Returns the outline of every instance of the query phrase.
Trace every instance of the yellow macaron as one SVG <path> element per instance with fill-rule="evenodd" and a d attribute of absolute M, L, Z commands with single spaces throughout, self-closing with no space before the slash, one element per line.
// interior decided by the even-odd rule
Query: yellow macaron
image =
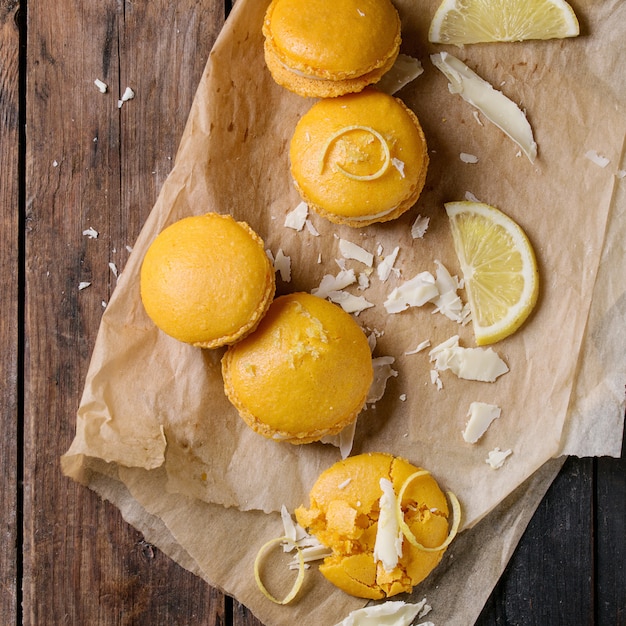
<path fill-rule="evenodd" d="M 393 64 L 398 54 L 401 41 L 401 25 L 397 10 L 389 0 L 273 0 L 267 10 L 263 26 L 265 61 L 276 83 L 302 96 L 317 97 L 332 97 L 362 90 L 365 86 L 377 82 Z"/>
<path fill-rule="evenodd" d="M 424 186 L 429 162 L 426 140 L 416 115 L 400 100 L 369 87 L 361 93 L 319 100 L 300 118 L 292 136 L 289 153 L 291 173 L 296 188 L 311 209 L 333 222 L 358 227 L 396 219 L 415 204 Z"/>
<path fill-rule="evenodd" d="M 322 544 L 332 549 L 332 555 L 328 556 L 320 566 L 320 572 L 332 583 L 350 595 L 373 599 L 379 599 L 410 591 L 413 587 L 426 578 L 442 558 L 446 548 L 431 551 L 418 548 L 405 539 L 402 543 L 401 555 L 393 569 L 387 571 L 381 561 L 375 558 L 379 522 L 382 516 L 380 505 L 382 493 L 381 478 L 390 482 L 397 497 L 407 479 L 422 469 L 401 458 L 385 453 L 367 453 L 344 459 L 323 472 L 310 491 L 310 506 L 297 508 L 295 512 L 297 522 L 315 536 Z M 427 471 L 408 482 L 402 497 L 402 508 L 405 522 L 419 544 L 427 548 L 437 548 L 446 542 L 449 532 L 449 510 L 446 497 L 433 477 Z"/>
<path fill-rule="evenodd" d="M 229 215 L 209 213 L 204 215 L 187 217 L 173 223 L 156 236 L 145 254 L 140 273 L 140 289 L 142 302 L 148 315 L 162 331 L 179 340 L 203 348 L 214 348 L 238 341 L 256 327 L 271 303 L 275 289 L 275 274 L 264 248 L 263 240 L 244 222 L 238 222 Z"/>
<path fill-rule="evenodd" d="M 227 350 L 222 360 L 222 370 L 226 394 L 247 424 L 256 432 L 268 438 L 298 444 L 309 443 L 339 432 L 354 421 L 364 406 L 373 378 L 372 358 L 367 338 L 357 322 L 337 305 L 307 293 L 293 293 L 276 298 L 255 331 Z"/>

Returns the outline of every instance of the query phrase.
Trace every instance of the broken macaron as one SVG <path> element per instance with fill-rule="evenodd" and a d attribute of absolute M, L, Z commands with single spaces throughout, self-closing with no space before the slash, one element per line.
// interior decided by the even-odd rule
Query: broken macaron
<path fill-rule="evenodd" d="M 411 591 L 413 587 L 425 579 L 438 564 L 457 531 L 460 523 L 460 509 L 457 498 L 451 493 L 446 496 L 430 473 L 401 458 L 385 453 L 364 453 L 338 462 L 322 473 L 310 491 L 310 506 L 295 509 L 297 522 L 333 552 L 320 565 L 320 572 L 332 583 L 350 595 L 365 598 L 380 599 Z"/>

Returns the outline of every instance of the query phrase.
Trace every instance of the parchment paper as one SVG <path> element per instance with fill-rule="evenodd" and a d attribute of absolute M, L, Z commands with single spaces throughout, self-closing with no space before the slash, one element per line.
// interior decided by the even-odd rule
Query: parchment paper
<path fill-rule="evenodd" d="M 296 447 L 266 440 L 250 431 L 224 397 L 220 369 L 221 351 L 201 351 L 179 343 L 156 330 L 144 312 L 139 296 L 138 273 L 146 248 L 162 227 L 186 215 L 209 211 L 228 212 L 252 225 L 274 254 L 281 248 L 292 260 L 291 282 L 278 281 L 278 293 L 315 288 L 325 273 L 337 273 L 338 237 L 353 241 L 373 252 L 401 247 L 396 266 L 402 274 L 383 284 L 372 277 L 370 289 L 358 293 L 377 305 L 356 317 L 365 329 L 380 334 L 374 355 L 394 356 L 398 376 L 390 380 L 384 398 L 359 416 L 354 451 L 392 451 L 430 469 L 444 487 L 456 492 L 464 509 L 464 528 L 473 526 L 497 506 L 500 515 L 514 504 L 531 513 L 554 475 L 554 464 L 544 465 L 566 445 L 567 453 L 619 454 L 623 422 L 624 340 L 621 321 L 624 304 L 623 239 L 611 235 L 623 226 L 623 180 L 618 176 L 626 131 L 624 71 L 620 45 L 626 28 L 626 7 L 618 2 L 574 4 L 584 33 L 576 40 L 485 45 L 448 49 L 526 110 L 539 146 L 538 160 L 531 165 L 505 135 L 447 90 L 447 81 L 430 63 L 428 54 L 446 48 L 427 45 L 427 28 L 438 3 L 397 2 L 403 22 L 403 52 L 421 59 L 426 72 L 398 94 L 416 113 L 424 128 L 432 158 L 426 188 L 413 211 L 393 223 L 358 230 L 335 226 L 311 215 L 319 236 L 284 228 L 284 216 L 300 202 L 289 178 L 287 152 L 293 126 L 314 101 L 297 97 L 274 84 L 263 64 L 260 27 L 266 3 L 239 0 L 214 48 L 201 81 L 173 169 L 142 232 L 103 317 L 78 414 L 76 438 L 63 460 L 64 471 L 115 502 L 142 530 L 155 517 L 169 532 L 154 531 L 155 542 L 183 564 L 251 607 L 268 624 L 290 623 L 302 611 L 316 610 L 316 623 L 335 623 L 358 601 L 330 591 L 321 577 L 312 576 L 302 600 L 286 612 L 259 602 L 248 567 L 263 539 L 280 533 L 275 512 L 285 503 L 291 510 L 307 500 L 308 490 L 320 471 L 340 458 L 336 447 L 318 444 Z M 473 346 L 471 327 L 462 327 L 425 307 L 389 317 L 381 304 L 394 286 L 441 261 L 455 274 L 459 271 L 443 207 L 445 201 L 463 199 L 467 192 L 502 209 L 522 225 L 535 247 L 543 285 L 536 313 L 518 333 L 495 346 L 511 370 L 494 384 L 458 380 L 444 371 L 442 391 L 430 383 L 428 354 L 405 355 L 426 338 L 434 345 L 458 333 L 464 346 Z M 477 445 L 464 444 L 461 435 L 469 403 L 476 400 L 499 404 L 503 414 Z M 495 447 L 514 450 L 503 468 L 494 472 L 485 462 L 488 451 Z M 412 241 L 409 227 L 419 213 L 431 219 L 425 238 Z M 522 532 L 530 513 L 511 518 L 510 549 Z M 505 565 L 485 563 L 487 595 Z M 585 156 L 592 149 L 611 161 L 604 169 Z M 461 609 L 464 619 L 477 614 L 478 600 Z M 462 163 L 461 151 L 478 155 L 477 164 Z M 243 552 L 236 553 L 209 537 L 232 537 L 227 545 Z M 590 388 L 602 400 L 586 406 Z M 239 547 L 238 534 L 256 540 Z M 353 260 L 347 266 L 365 269 Z"/>

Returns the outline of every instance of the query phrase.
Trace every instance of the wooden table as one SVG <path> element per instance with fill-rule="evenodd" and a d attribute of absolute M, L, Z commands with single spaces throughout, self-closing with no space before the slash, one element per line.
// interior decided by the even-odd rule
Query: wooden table
<path fill-rule="evenodd" d="M 0 4 L 0 204 L 2 215 L 0 258 L 0 334 L 2 341 L 0 464 L 4 478 L 0 499 L 1 544 L 0 557 L 0 624 L 150 624 L 259 624 L 245 608 L 180 568 L 123 521 L 117 509 L 61 475 L 59 461 L 74 436 L 76 410 L 102 312 L 116 283 L 115 270 L 123 271 L 129 251 L 170 170 L 199 78 L 230 5 L 220 0 L 126 0 L 77 1 L 3 0 Z M 494 624 L 626 624 L 626 458 L 569 460 L 546 496 L 479 620 L 482 626 Z M 137 97 L 119 108 L 117 102 L 127 85 L 133 88 Z M 108 93 L 100 94 L 94 84 L 96 78 L 108 83 Z M 82 234 L 90 226 L 100 233 L 96 240 Z"/>

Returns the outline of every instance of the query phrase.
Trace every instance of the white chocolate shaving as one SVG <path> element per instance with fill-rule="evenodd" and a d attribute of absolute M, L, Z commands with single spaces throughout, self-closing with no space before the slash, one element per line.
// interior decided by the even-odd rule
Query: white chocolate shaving
<path fill-rule="evenodd" d="M 384 303 L 385 310 L 390 314 L 402 312 L 410 307 L 417 307 L 422 306 L 430 300 L 439 296 L 439 291 L 435 283 L 435 279 L 430 272 L 421 272 L 411 279 L 392 290 Z"/>
<path fill-rule="evenodd" d="M 320 283 L 319 287 L 311 290 L 312 295 L 322 298 L 327 298 L 331 292 L 339 291 L 355 283 L 357 280 L 354 270 L 350 269 L 351 270 L 342 270 L 335 276 L 328 274 L 324 275 Z"/>
<path fill-rule="evenodd" d="M 390 255 L 388 255 L 378 264 L 377 269 L 377 274 L 379 279 L 384 282 L 388 279 L 391 272 L 394 266 L 400 248 L 397 246 Z"/>
<path fill-rule="evenodd" d="M 508 372 L 509 368 L 492 348 L 464 348 L 459 345 L 459 338 L 457 334 L 433 349 L 429 353 L 430 359 L 437 371 L 451 370 L 458 378 L 486 382 L 493 382 L 500 376 Z"/>
<path fill-rule="evenodd" d="M 357 314 L 367 309 L 376 306 L 367 300 L 362 296 L 356 296 L 347 292 L 341 291 L 331 291 L 328 295 L 328 299 L 338 305 L 347 312 Z"/>
<path fill-rule="evenodd" d="M 585 153 L 585 157 L 592 162 L 602 168 L 604 168 L 610 163 L 609 159 L 603 156 L 598 154 L 595 150 L 589 150 Z"/>
<path fill-rule="evenodd" d="M 127 86 L 121 98 L 122 102 L 127 102 L 127 101 L 132 99 L 135 97 L 135 93 L 132 88 L 128 87 Z"/>
<path fill-rule="evenodd" d="M 471 402 L 467 415 L 468 420 L 465 428 L 462 434 L 464 440 L 468 443 L 476 443 L 484 434 L 494 420 L 499 418 L 501 414 L 501 408 L 495 405 L 481 402 Z"/>
<path fill-rule="evenodd" d="M 307 221 L 308 215 L 308 205 L 303 200 L 290 212 L 287 215 L 284 222 L 284 226 L 293 229 L 300 232 L 304 227 Z"/>
<path fill-rule="evenodd" d="M 478 157 L 472 154 L 461 152 L 460 155 L 460 160 L 465 163 L 470 164 L 474 164 L 478 162 Z"/>
<path fill-rule="evenodd" d="M 426 604 L 426 599 L 416 604 L 406 603 L 402 601 L 387 601 L 381 604 L 368 606 L 350 612 L 346 618 L 335 626 L 410 626 L 417 617 L 422 617 L 428 613 L 431 607 Z"/>
<path fill-rule="evenodd" d="M 373 263 L 373 254 L 367 251 L 359 245 L 344 239 L 339 239 L 339 248 L 344 258 L 351 259 L 359 261 L 369 267 L 372 267 Z"/>
<path fill-rule="evenodd" d="M 279 249 L 276 255 L 273 263 L 275 271 L 279 272 L 282 282 L 291 282 L 291 259 L 289 256 L 285 255 L 282 249 Z"/>
<path fill-rule="evenodd" d="M 89 227 L 89 228 L 83 231 L 82 234 L 92 239 L 94 239 L 98 238 L 99 234 L 93 227 Z"/>
<path fill-rule="evenodd" d="M 494 88 L 457 58 L 445 52 L 431 55 L 431 61 L 449 79 L 449 89 L 451 93 L 460 95 L 467 102 L 476 108 L 516 143 L 532 163 L 535 159 L 537 154 L 537 145 L 533 137 L 533 131 L 525 115 L 519 107 L 502 93 Z"/>
<path fill-rule="evenodd" d="M 429 226 L 430 218 L 418 215 L 411 228 L 411 235 L 413 239 L 423 238 Z"/>
<path fill-rule="evenodd" d="M 335 435 L 327 435 L 322 438 L 321 443 L 334 445 L 334 446 L 339 448 L 341 457 L 343 459 L 347 458 L 350 454 L 352 449 L 356 428 L 357 420 L 355 420 L 347 426 L 339 433 Z"/>
<path fill-rule="evenodd" d="M 384 356 L 378 357 L 372 359 L 374 374 L 373 381 L 366 400 L 367 404 L 374 404 L 382 398 L 386 390 L 387 381 L 392 377 L 398 376 L 398 372 L 390 366 L 395 362 L 395 358 L 391 356 Z"/>
<path fill-rule="evenodd" d="M 512 453 L 511 448 L 505 451 L 499 450 L 501 449 L 497 447 L 488 453 L 488 458 L 486 459 L 486 463 L 489 464 L 492 469 L 499 469 L 503 465 L 505 461 Z"/>
<path fill-rule="evenodd" d="M 379 507 L 380 511 L 378 521 L 377 530 L 373 555 L 374 560 L 381 562 L 385 571 L 390 572 L 396 568 L 399 559 L 402 555 L 402 540 L 403 536 L 400 529 L 396 513 L 396 496 L 391 482 L 385 478 L 381 478 L 379 483 L 382 491 L 379 503 Z"/>
<path fill-rule="evenodd" d="M 376 85 L 377 90 L 382 91 L 390 95 L 392 95 L 398 91 L 423 73 L 423 67 L 419 59 L 400 53 L 397 57 L 392 67 L 387 71 Z"/>

